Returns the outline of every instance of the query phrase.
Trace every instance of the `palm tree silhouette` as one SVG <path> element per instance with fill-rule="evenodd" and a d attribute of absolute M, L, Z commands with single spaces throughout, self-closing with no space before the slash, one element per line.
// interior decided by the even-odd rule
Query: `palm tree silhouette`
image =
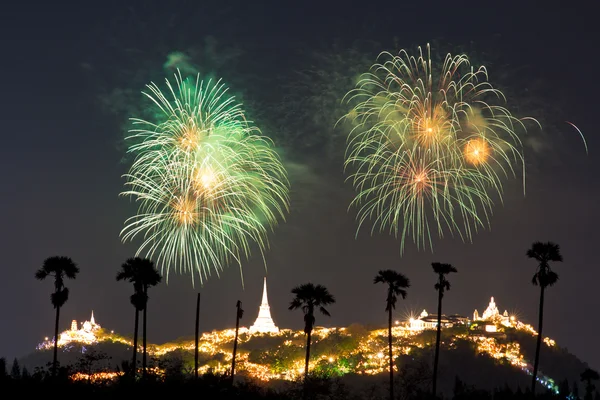
<path fill-rule="evenodd" d="M 554 285 L 557 282 L 559 277 L 557 273 L 551 270 L 549 262 L 562 262 L 563 258 L 561 254 L 559 245 L 551 242 L 542 243 L 536 241 L 526 253 L 527 257 L 532 258 L 538 261 L 538 266 L 532 280 L 532 285 L 540 285 L 539 319 L 538 324 L 538 335 L 537 340 L 531 391 L 533 396 L 535 396 L 536 383 L 539 364 L 539 357 L 542 339 L 543 317 L 544 295 L 546 287 Z"/>
<path fill-rule="evenodd" d="M 46 259 L 40 269 L 35 273 L 35 277 L 40 280 L 43 280 L 49 276 L 54 276 L 54 282 L 55 290 L 51 295 L 51 302 L 56 310 L 55 326 L 54 333 L 54 347 L 53 354 L 52 375 L 56 377 L 57 367 L 57 350 L 59 323 L 60 309 L 68 300 L 69 290 L 64 284 L 64 278 L 75 279 L 79 269 L 71 258 L 62 256 L 54 256 Z"/>
<path fill-rule="evenodd" d="M 148 288 L 158 285 L 161 282 L 162 278 L 155 266 L 154 262 L 148 259 L 141 259 L 140 263 L 141 271 L 141 276 L 144 293 L 143 325 L 143 358 L 142 363 L 143 377 L 146 377 L 147 369 L 147 305 L 149 297 L 148 294 Z"/>
<path fill-rule="evenodd" d="M 290 305 L 289 310 L 301 309 L 304 313 L 304 320 L 305 324 L 304 331 L 307 336 L 306 354 L 305 363 L 305 370 L 304 374 L 305 388 L 308 376 L 308 371 L 310 354 L 311 338 L 311 334 L 315 324 L 314 310 L 317 309 L 326 316 L 331 316 L 324 306 L 335 303 L 335 299 L 333 295 L 329 293 L 326 287 L 318 284 L 307 283 L 296 287 L 291 291 L 295 296 Z"/>
<path fill-rule="evenodd" d="M 161 278 L 152 261 L 147 259 L 143 259 L 139 257 L 127 259 L 116 276 L 116 281 L 126 280 L 134 284 L 134 292 L 129 299 L 135 310 L 135 319 L 133 343 L 132 372 L 132 377 L 135 378 L 137 367 L 137 348 L 139 317 L 139 312 L 144 310 L 144 335 L 143 339 L 144 349 L 144 362 L 146 353 L 146 308 L 148 297 L 148 287 L 154 286 L 160 282 Z M 144 374 L 145 372 L 145 361 L 144 363 Z"/>
<path fill-rule="evenodd" d="M 232 358 L 231 379 L 232 384 L 233 384 L 235 377 L 236 356 L 239 330 L 239 320 L 243 317 L 244 311 L 241 307 L 242 305 L 241 301 L 238 300 L 236 304 L 236 321 L 235 336 L 233 350 Z"/>
<path fill-rule="evenodd" d="M 597 371 L 593 370 L 589 368 L 587 368 L 581 373 L 580 378 L 582 382 L 586 383 L 586 392 L 584 396 L 584 400 L 593 400 L 593 393 L 595 389 L 595 385 L 591 381 L 596 381 L 600 379 L 600 376 Z"/>
<path fill-rule="evenodd" d="M 435 262 L 431 263 L 433 270 L 438 276 L 438 281 L 435 285 L 435 288 L 438 292 L 438 302 L 437 323 L 436 342 L 433 372 L 432 393 L 434 398 L 436 397 L 437 383 L 437 376 L 439 357 L 441 334 L 442 301 L 445 291 L 450 290 L 450 283 L 445 277 L 450 273 L 456 273 L 457 269 L 450 264 Z"/>
<path fill-rule="evenodd" d="M 380 270 L 374 280 L 374 284 L 381 283 L 387 284 L 388 286 L 385 311 L 388 311 L 388 336 L 389 358 L 389 364 L 390 386 L 389 390 L 390 400 L 393 400 L 394 396 L 393 385 L 393 363 L 392 340 L 392 309 L 394 309 L 397 301 L 397 296 L 401 295 L 404 300 L 407 294 L 406 289 L 410 287 L 410 280 L 404 275 L 395 271 L 387 269 L 389 270 Z"/>

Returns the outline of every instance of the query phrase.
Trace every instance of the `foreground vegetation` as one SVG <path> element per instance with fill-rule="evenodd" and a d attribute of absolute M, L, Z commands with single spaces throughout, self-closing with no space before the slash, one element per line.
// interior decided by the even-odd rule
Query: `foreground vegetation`
<path fill-rule="evenodd" d="M 193 393 L 201 398 L 212 399 L 301 399 L 346 400 L 377 400 L 387 398 L 386 376 L 365 376 L 347 375 L 343 377 L 331 378 L 320 376 L 311 376 L 307 381 L 305 394 L 302 380 L 267 384 L 245 379 L 241 379 L 232 384 L 230 377 L 226 375 L 207 373 L 196 378 L 181 370 L 173 369 L 161 376 L 150 373 L 143 379 L 133 382 L 126 373 L 115 381 L 100 380 L 92 381 L 84 380 L 74 381 L 69 376 L 70 368 L 59 368 L 55 377 L 50 374 L 51 364 L 48 369 L 39 369 L 32 374 L 14 365 L 9 375 L 5 369 L 0 369 L 0 390 L 4 393 L 18 393 L 25 397 L 39 395 L 58 394 L 69 397 L 74 396 L 84 396 L 89 399 L 128 395 L 157 397 Z M 531 399 L 531 392 L 518 387 L 514 389 L 508 386 L 499 386 L 490 390 L 478 389 L 455 377 L 452 392 L 443 398 L 460 400 L 475 399 L 497 400 L 510 399 Z M 430 380 L 425 378 L 426 374 L 401 372 L 396 377 L 394 384 L 398 399 L 409 400 L 430 398 Z M 559 394 L 549 391 L 537 394 L 537 399 L 553 399 L 594 400 L 600 399 L 598 392 L 585 392 L 580 395 L 577 389 L 571 390 L 567 383 Z"/>

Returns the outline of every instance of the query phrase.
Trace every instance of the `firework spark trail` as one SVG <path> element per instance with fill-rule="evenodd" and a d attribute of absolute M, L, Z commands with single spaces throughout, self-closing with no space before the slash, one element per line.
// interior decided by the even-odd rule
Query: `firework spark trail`
<path fill-rule="evenodd" d="M 190 273 L 194 283 L 194 273 L 198 273 L 201 283 L 214 272 L 218 275 L 229 262 L 240 263 L 249 256 L 252 245 L 257 244 L 261 255 L 268 246 L 267 234 L 287 212 L 289 187 L 286 172 L 269 139 L 261 135 L 259 130 L 246 119 L 240 105 L 227 95 L 225 85 L 219 82 L 184 79 L 177 73 L 174 86 L 167 80 L 168 91 L 164 93 L 153 83 L 147 86 L 149 93 L 143 93 L 162 111 L 162 120 L 153 122 L 132 118 L 134 126 L 128 139 L 131 143 L 128 151 L 137 155 L 125 179 L 128 189 L 123 194 L 135 198 L 139 203 L 138 213 L 127 220 L 121 235 L 124 241 L 141 236 L 144 240 L 137 251 L 157 260 L 167 278 L 171 268 L 180 273 Z"/>
<path fill-rule="evenodd" d="M 479 228 L 489 226 L 494 203 L 492 198 L 495 194 L 502 201 L 503 179 L 516 175 L 517 169 L 522 169 L 525 191 L 523 146 L 519 135 L 526 130 L 524 120 L 538 121 L 531 118 L 517 119 L 503 104 L 506 100 L 503 94 L 489 83 L 486 67 L 474 69 L 465 55 L 447 55 L 440 69 L 432 64 L 429 45 L 425 51 L 419 47 L 417 56 L 411 56 L 403 49 L 397 57 L 385 52 L 378 57 L 382 62 L 374 65 L 358 82 L 355 89 L 347 94 L 346 101 L 354 105 L 345 118 L 353 124 L 348 137 L 345 167 L 352 170 L 350 177 L 358 193 L 350 205 L 358 208 L 358 231 L 368 219 L 374 221 L 373 230 L 388 230 L 401 238 L 401 251 L 409 237 L 419 247 L 432 247 L 432 234 L 437 233 L 441 238 L 445 231 L 458 235 L 464 240 L 470 240 Z"/>

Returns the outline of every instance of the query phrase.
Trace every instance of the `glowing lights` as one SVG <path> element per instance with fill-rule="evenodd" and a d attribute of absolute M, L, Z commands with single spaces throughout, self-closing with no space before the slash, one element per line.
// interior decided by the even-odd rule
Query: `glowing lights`
<path fill-rule="evenodd" d="M 195 185 L 200 191 L 205 193 L 210 191 L 216 186 L 217 182 L 217 177 L 214 171 L 210 168 L 206 167 L 207 168 L 199 168 L 194 174 L 194 181 Z"/>
<path fill-rule="evenodd" d="M 74 381 L 88 381 L 94 383 L 98 383 L 102 382 L 111 381 L 115 379 L 124 374 L 123 372 L 100 372 L 89 374 L 78 372 L 71 375 L 70 379 Z"/>
<path fill-rule="evenodd" d="M 529 375 L 531 375 L 532 366 L 525 361 L 524 357 L 520 352 L 520 347 L 519 343 L 501 343 L 492 338 L 486 337 L 477 336 L 469 338 L 476 343 L 478 352 L 487 354 L 495 359 L 505 359 L 512 365 L 518 368 Z M 552 379 L 543 376 L 538 378 L 538 381 L 550 389 L 558 393 L 558 388 Z"/>
<path fill-rule="evenodd" d="M 302 376 L 304 369 L 304 332 L 281 329 L 277 332 L 255 334 L 247 327 L 240 327 L 238 343 L 238 367 L 240 372 L 249 377 L 264 381 L 276 379 L 294 380 Z M 386 372 L 389 364 L 387 344 L 387 328 L 366 331 L 355 339 L 352 346 L 340 350 L 334 343 L 354 336 L 348 328 L 337 328 L 315 327 L 313 334 L 315 349 L 332 347 L 328 350 L 314 352 L 308 368 L 312 371 L 324 368 L 337 374 L 356 373 L 372 375 Z M 498 360 L 505 360 L 513 366 L 525 372 L 531 369 L 521 353 L 519 343 L 497 339 L 496 333 L 487 326 L 498 328 L 504 326 L 500 323 L 494 324 L 486 321 L 484 330 L 470 330 L 466 333 L 454 333 L 449 340 L 444 339 L 442 344 L 450 349 L 456 348 L 458 342 L 467 340 L 476 344 L 477 351 Z M 234 328 L 220 331 L 206 332 L 200 336 L 199 351 L 204 362 L 199 366 L 199 374 L 210 372 L 221 374 L 227 373 L 231 364 L 231 345 L 235 336 Z M 87 321 L 92 328 L 89 332 L 83 328 L 76 331 L 66 331 L 60 334 L 59 348 L 68 347 L 75 343 L 86 345 L 109 341 L 131 346 L 131 341 L 115 334 L 108 334 L 94 322 Z M 434 345 L 433 338 L 428 342 L 419 330 L 413 330 L 408 322 L 392 326 L 393 344 L 392 350 L 394 357 L 410 354 L 411 349 L 428 347 Z M 149 357 L 157 358 L 179 351 L 194 352 L 194 340 L 148 346 Z M 71 379 L 98 381 L 115 379 L 119 373 L 109 372 L 87 375 L 79 371 Z M 261 356 L 257 358 L 250 357 L 250 347 L 256 351 L 256 342 L 252 343 L 255 337 L 269 337 L 270 347 L 260 350 Z M 529 325 L 516 321 L 512 328 L 527 334 L 534 335 Z M 37 349 L 52 350 L 52 343 L 46 340 Z M 551 348 L 557 344 L 551 338 L 544 338 L 544 343 Z M 542 375 L 544 385 L 552 385 L 553 380 Z M 430 317 L 424 310 L 419 318 Z M 419 321 L 410 316 L 409 321 Z M 158 375 L 165 372 L 156 369 Z M 358 361 L 348 363 L 351 358 Z"/>
<path fill-rule="evenodd" d="M 485 331 L 489 333 L 493 333 L 497 332 L 497 328 L 496 325 L 486 325 L 485 327 Z"/>
<path fill-rule="evenodd" d="M 465 146 L 464 155 L 468 163 L 476 166 L 487 162 L 490 155 L 490 148 L 485 139 L 481 138 L 479 139 L 472 139 L 468 141 Z"/>
<path fill-rule="evenodd" d="M 174 218 L 180 225 L 185 226 L 191 226 L 195 224 L 198 220 L 198 215 L 196 201 L 194 198 L 187 196 L 178 196 L 173 199 L 172 204 L 172 211 Z"/>

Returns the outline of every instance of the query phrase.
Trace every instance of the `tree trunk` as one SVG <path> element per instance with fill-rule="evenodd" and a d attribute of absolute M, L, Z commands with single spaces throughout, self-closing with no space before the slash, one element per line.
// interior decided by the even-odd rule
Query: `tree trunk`
<path fill-rule="evenodd" d="M 305 364 L 304 381 L 304 385 L 303 396 L 305 400 L 307 399 L 308 391 L 308 380 L 309 364 L 310 354 L 311 340 L 311 336 L 312 328 L 308 331 L 307 336 L 307 340 L 306 353 Z"/>
<path fill-rule="evenodd" d="M 139 315 L 139 311 L 136 307 L 135 310 L 135 322 L 134 329 L 133 346 L 132 367 L 131 365 L 132 378 L 135 382 L 135 378 L 137 370 L 137 343 L 138 335 Z"/>
<path fill-rule="evenodd" d="M 313 330 L 310 330 L 307 335 L 306 358 L 305 356 L 305 371 L 304 373 L 305 377 L 305 381 L 306 381 L 308 377 L 309 367 L 310 351 L 311 345 L 311 331 Z"/>
<path fill-rule="evenodd" d="M 199 320 L 200 298 L 200 293 L 198 293 L 197 296 L 196 312 L 195 331 L 195 357 L 194 361 L 195 369 L 195 378 L 198 378 L 198 358 L 199 352 L 198 354 L 199 338 Z"/>
<path fill-rule="evenodd" d="M 436 342 L 434 362 L 433 371 L 432 386 L 432 393 L 434 399 L 436 397 L 437 389 L 437 378 L 439 355 L 440 350 L 441 332 L 441 325 L 442 305 L 442 301 L 443 291 L 442 280 L 440 276 L 440 287 L 438 290 L 439 293 L 438 298 L 438 308 L 437 323 Z"/>
<path fill-rule="evenodd" d="M 143 374 L 142 376 L 145 380 L 147 371 L 146 372 L 147 364 L 147 350 L 146 352 L 147 346 L 147 303 L 148 299 L 147 295 L 148 289 L 147 285 L 145 285 L 144 290 L 145 299 L 146 301 L 144 306 L 143 315 L 143 347 L 142 370 Z"/>
<path fill-rule="evenodd" d="M 388 335 L 389 357 L 389 371 L 390 385 L 389 390 L 390 400 L 394 400 L 394 392 L 393 369 L 393 363 L 392 338 L 392 309 L 391 304 L 388 303 Z"/>
<path fill-rule="evenodd" d="M 57 372 L 57 356 L 58 340 L 59 324 L 60 308 L 59 305 L 56 309 L 55 329 L 54 332 L 54 342 L 52 372 L 52 376 L 56 378 Z"/>
<path fill-rule="evenodd" d="M 532 378 L 532 388 L 531 386 L 532 398 L 535 394 L 537 376 L 539 365 L 539 357 L 541 346 L 542 339 L 543 317 L 544 295 L 545 287 L 541 286 L 540 298 L 539 309 L 538 334 L 536 346 L 533 375 Z"/>
<path fill-rule="evenodd" d="M 231 381 L 233 385 L 235 373 L 236 355 L 237 351 L 238 335 L 239 330 L 240 312 L 240 308 L 239 301 L 236 308 L 236 321 L 235 336 L 233 350 L 232 364 L 231 373 Z"/>

